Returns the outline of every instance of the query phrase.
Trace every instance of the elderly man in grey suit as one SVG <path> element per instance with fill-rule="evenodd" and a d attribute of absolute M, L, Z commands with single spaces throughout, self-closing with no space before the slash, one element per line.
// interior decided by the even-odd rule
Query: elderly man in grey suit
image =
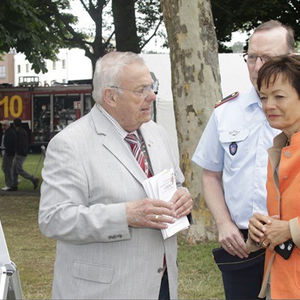
<path fill-rule="evenodd" d="M 61 299 L 160 299 L 177 298 L 177 244 L 176 235 L 164 240 L 160 231 L 179 218 L 187 215 L 192 211 L 193 202 L 187 189 L 180 187 L 184 179 L 165 130 L 151 120 L 151 107 L 155 97 L 152 87 L 153 81 L 147 67 L 138 55 L 128 52 L 110 52 L 97 62 L 93 81 L 94 89 L 93 94 L 96 104 L 87 115 L 70 125 L 54 137 L 49 144 L 42 173 L 43 179 L 39 215 L 39 223 L 42 233 L 46 236 L 57 240 L 57 248 L 52 296 Z M 170 202 L 147 198 L 142 182 L 165 169 L 174 168 L 178 188 Z M 130 140 L 136 142 L 133 147 Z"/>

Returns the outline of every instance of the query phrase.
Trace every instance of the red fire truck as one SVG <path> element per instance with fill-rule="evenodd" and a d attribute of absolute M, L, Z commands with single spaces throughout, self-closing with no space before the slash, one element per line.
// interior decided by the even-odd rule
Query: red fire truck
<path fill-rule="evenodd" d="M 20 118 L 24 126 L 29 132 L 31 143 L 31 147 L 39 147 L 47 144 L 52 137 L 68 125 L 85 114 L 90 110 L 94 103 L 91 96 L 92 88 L 91 84 L 70 84 L 66 85 L 60 85 L 45 87 L 34 86 L 12 87 L 0 87 L 0 120 L 12 120 L 15 118 Z"/>

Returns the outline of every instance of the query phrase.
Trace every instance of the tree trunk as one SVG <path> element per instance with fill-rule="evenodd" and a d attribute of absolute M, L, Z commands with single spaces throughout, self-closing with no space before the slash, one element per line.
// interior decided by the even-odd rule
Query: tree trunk
<path fill-rule="evenodd" d="M 135 14 L 135 9 L 134 5 L 136 0 L 112 0 L 112 8 L 115 28 L 116 46 L 117 51 L 131 51 L 136 53 L 140 53 L 139 39 L 137 35 L 136 21 Z"/>
<path fill-rule="evenodd" d="M 162 8 L 169 41 L 172 75 L 172 88 L 180 157 L 181 168 L 185 176 L 185 185 L 189 188 L 194 200 L 194 210 L 193 212 L 194 224 L 190 229 L 187 235 L 188 241 L 192 243 L 205 240 L 211 240 L 216 238 L 216 227 L 212 217 L 205 204 L 200 184 L 201 169 L 190 160 L 191 159 L 201 135 L 211 114 L 215 102 L 221 98 L 220 80 L 218 60 L 217 42 L 211 10 L 211 5 L 209 0 L 195 0 L 191 1 L 181 0 L 161 0 Z"/>

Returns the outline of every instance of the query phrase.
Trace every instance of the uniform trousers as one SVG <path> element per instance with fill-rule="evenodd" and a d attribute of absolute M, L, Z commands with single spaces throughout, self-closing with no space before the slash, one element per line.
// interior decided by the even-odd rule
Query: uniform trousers
<path fill-rule="evenodd" d="M 255 264 L 243 269 L 231 271 L 222 272 L 222 276 L 225 293 L 226 300 L 233 299 L 259 299 L 258 295 L 260 291 L 263 277 L 264 267 L 264 255 L 259 258 Z M 244 236 L 245 240 L 247 239 L 248 235 L 248 230 L 240 230 Z"/>
<path fill-rule="evenodd" d="M 19 175 L 29 180 L 34 184 L 35 180 L 35 178 L 24 170 L 23 168 L 23 164 L 26 158 L 26 156 L 16 155 L 18 154 L 16 154 L 13 161 L 13 187 L 17 187 L 18 185 L 18 175 Z"/>
<path fill-rule="evenodd" d="M 4 153 L 2 161 L 2 169 L 4 173 L 5 181 L 6 186 L 8 187 L 12 187 L 13 185 L 13 162 L 14 156 L 9 156 L 5 153 Z"/>

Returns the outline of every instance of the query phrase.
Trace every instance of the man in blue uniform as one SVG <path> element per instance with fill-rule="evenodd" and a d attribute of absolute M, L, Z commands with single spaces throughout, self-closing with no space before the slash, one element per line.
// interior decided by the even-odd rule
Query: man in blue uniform
<path fill-rule="evenodd" d="M 289 54 L 294 51 L 294 37 L 292 29 L 276 21 L 271 20 L 258 26 L 250 38 L 248 52 L 243 56 L 248 65 L 249 76 L 253 86 L 248 93 L 234 94 L 229 101 L 216 107 L 205 129 L 192 159 L 197 164 L 203 168 L 202 183 L 205 200 L 216 222 L 220 243 L 223 249 L 231 255 L 242 259 L 248 257 L 245 241 L 248 234 L 248 221 L 254 212 L 267 213 L 266 206 L 266 191 L 265 187 L 267 168 L 267 149 L 271 147 L 273 138 L 278 132 L 270 127 L 263 113 L 256 86 L 257 74 L 262 65 L 273 56 Z M 256 259 L 257 263 L 239 270 L 222 272 L 226 299 L 255 299 L 259 293 L 263 271 L 263 259 Z"/>

